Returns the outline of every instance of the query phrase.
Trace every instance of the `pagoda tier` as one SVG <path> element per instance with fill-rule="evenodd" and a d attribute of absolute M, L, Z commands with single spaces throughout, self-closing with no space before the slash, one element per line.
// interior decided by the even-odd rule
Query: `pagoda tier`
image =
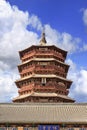
<path fill-rule="evenodd" d="M 20 58 L 22 62 L 19 66 L 18 64 L 18 68 L 20 75 L 21 78 L 15 82 L 19 90 L 18 89 L 19 96 L 13 99 L 13 102 L 74 102 L 74 100 L 68 97 L 69 90 L 72 83 L 72 81 L 67 79 L 66 79 L 69 67 L 69 65 L 65 63 L 66 55 L 67 57 L 67 52 L 53 45 L 48 46 L 47 44 L 46 46 L 46 42 L 45 38 L 42 37 L 42 39 L 40 42 L 41 44 L 37 46 L 34 46 L 34 45 L 26 49 L 19 52 Z"/>
<path fill-rule="evenodd" d="M 26 93 L 25 92 L 26 90 L 28 94 L 28 91 L 36 91 L 34 90 L 38 91 L 43 92 L 41 91 L 45 91 L 49 92 L 47 91 L 51 92 L 49 91 L 53 92 L 57 92 L 58 90 L 58 93 L 61 93 L 65 95 L 69 94 L 67 93 L 69 89 L 71 84 L 72 84 L 72 81 L 66 80 L 54 75 L 47 75 L 49 76 L 43 75 L 34 75 L 36 76 L 24 78 L 20 80 L 16 81 L 16 84 L 19 89 L 20 94 Z"/>
<path fill-rule="evenodd" d="M 63 49 L 57 48 L 57 47 L 53 45 L 49 46 L 45 45 L 46 46 L 38 45 L 39 46 L 32 45 L 32 46 L 24 50 L 20 51 L 19 52 L 20 58 L 22 62 L 28 61 L 29 60 L 33 58 L 55 58 L 55 60 L 60 60 L 58 61 L 64 62 L 66 58 L 67 54 L 67 51 L 61 50 Z"/>
<path fill-rule="evenodd" d="M 60 76 L 66 78 L 69 67 L 70 66 L 66 64 L 54 59 L 55 58 L 49 58 L 51 59 L 47 58 L 33 58 L 33 59 L 23 63 L 22 64 L 18 66 L 18 69 L 20 73 L 21 78 L 27 76 L 31 75 L 32 74 L 55 74 Z"/>

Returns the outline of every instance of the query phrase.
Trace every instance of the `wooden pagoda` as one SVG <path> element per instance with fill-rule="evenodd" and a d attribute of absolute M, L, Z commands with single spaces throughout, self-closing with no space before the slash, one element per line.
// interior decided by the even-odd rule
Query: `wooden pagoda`
<path fill-rule="evenodd" d="M 69 90 L 72 83 L 72 81 L 67 79 L 67 75 L 69 67 L 69 65 L 65 63 L 65 60 L 67 55 L 67 51 L 61 49 L 53 45 L 48 45 L 46 44 L 45 33 L 43 32 L 41 37 L 40 44 L 38 45 L 32 45 L 31 47 L 27 48 L 26 49 L 19 52 L 20 58 L 22 62 L 22 63 L 18 65 L 18 69 L 20 74 L 20 79 L 15 82 L 18 88 L 18 90 L 19 96 L 13 99 L 13 102 L 40 102 L 44 103 L 51 102 L 74 102 L 74 100 L 69 97 L 68 96 Z"/>

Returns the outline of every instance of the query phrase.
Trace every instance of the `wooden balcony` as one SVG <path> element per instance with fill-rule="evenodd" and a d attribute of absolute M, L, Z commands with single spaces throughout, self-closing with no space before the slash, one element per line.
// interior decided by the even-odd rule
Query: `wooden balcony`
<path fill-rule="evenodd" d="M 54 70 L 59 71 L 65 72 L 65 69 L 63 67 L 59 67 L 56 65 L 36 65 L 35 68 L 37 70 L 53 70 L 56 71 Z"/>
<path fill-rule="evenodd" d="M 29 85 L 25 86 L 18 90 L 19 94 L 20 93 L 27 91 L 32 90 L 34 86 L 32 83 L 29 87 Z"/>
<path fill-rule="evenodd" d="M 68 95 L 68 92 L 70 91 L 66 90 L 66 87 L 62 86 L 52 82 L 49 83 L 45 84 L 47 85 L 42 85 L 42 83 L 33 83 L 29 85 L 23 86 L 20 90 L 19 88 L 18 93 L 22 94 L 23 93 L 31 92 L 32 90 L 35 91 L 40 91 L 45 92 L 43 91 L 48 92 L 48 91 L 51 92 L 62 92 L 66 94 L 64 95 Z"/>
<path fill-rule="evenodd" d="M 26 59 L 26 58 L 34 56 L 36 52 L 34 51 L 32 51 L 32 52 L 24 54 L 24 56 L 20 59 L 22 60 Z"/>
<path fill-rule="evenodd" d="M 36 55 L 53 55 L 52 51 L 45 51 L 41 50 L 43 51 L 40 50 L 36 52 Z"/>
<path fill-rule="evenodd" d="M 61 85 L 56 84 L 58 83 L 50 82 L 52 83 L 48 83 L 43 86 L 41 83 L 35 83 L 34 88 L 35 89 L 50 89 L 61 90 L 62 92 L 62 90 L 66 91 L 66 87 Z"/>
<path fill-rule="evenodd" d="M 20 73 L 21 74 L 23 74 L 29 72 L 33 72 L 35 68 L 35 66 L 31 66 L 29 67 L 23 68 Z"/>
<path fill-rule="evenodd" d="M 47 85 L 45 86 L 44 86 L 40 85 L 42 86 L 38 85 L 34 87 L 34 90 L 38 90 L 39 89 L 44 90 L 45 88 L 45 90 L 49 89 L 53 89 L 54 91 L 55 87 L 56 86 L 50 86 L 52 85 L 48 86 Z"/>
<path fill-rule="evenodd" d="M 63 77 L 67 78 L 66 77 L 67 73 L 65 73 L 65 70 L 61 68 L 59 68 L 55 66 L 39 66 L 39 65 L 35 67 L 35 71 L 33 71 L 37 74 L 53 74 Z"/>
<path fill-rule="evenodd" d="M 65 59 L 64 57 L 56 52 L 52 51 L 38 51 L 38 53 L 37 51 L 35 55 L 38 56 L 38 55 L 41 56 L 49 56 L 47 57 L 51 56 L 54 57 L 52 56 L 56 57 L 62 61 L 66 60 Z"/>
<path fill-rule="evenodd" d="M 64 72 L 66 71 L 62 68 L 56 66 L 48 65 L 47 66 L 43 65 L 35 65 L 37 66 L 33 65 L 31 66 L 29 66 L 22 69 L 20 73 L 21 77 L 23 77 L 23 75 L 31 75 L 28 73 L 42 74 L 55 74 L 62 77 L 66 77 L 67 73 Z"/>

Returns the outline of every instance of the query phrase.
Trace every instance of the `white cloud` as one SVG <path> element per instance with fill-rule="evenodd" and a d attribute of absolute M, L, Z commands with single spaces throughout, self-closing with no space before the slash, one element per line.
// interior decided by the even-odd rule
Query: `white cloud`
<path fill-rule="evenodd" d="M 63 49 L 68 51 L 70 53 L 77 52 L 75 51 L 79 49 L 79 44 L 81 41 L 81 39 L 79 38 L 75 38 L 70 35 L 70 34 L 65 32 L 61 33 L 57 31 L 56 30 L 51 28 L 50 25 L 45 25 L 45 27 L 47 38 L 48 43 L 54 44 Z"/>
<path fill-rule="evenodd" d="M 72 60 L 68 59 L 66 62 L 70 65 L 70 71 L 69 69 L 68 79 L 72 79 L 73 83 L 70 90 L 70 94 L 69 95 L 75 99 L 78 99 L 76 101 L 80 102 L 84 102 L 82 101 L 87 102 L 87 70 L 81 69 L 79 71 L 76 65 Z"/>
<path fill-rule="evenodd" d="M 83 50 L 86 51 L 87 51 L 87 44 L 84 44 L 83 46 Z"/>
<path fill-rule="evenodd" d="M 42 30 L 41 23 L 39 21 L 38 17 L 35 17 L 35 21 L 36 25 L 35 26 L 33 22 L 32 24 L 33 19 L 34 21 L 34 16 L 29 16 L 29 14 L 28 12 L 24 12 L 20 10 L 15 6 L 12 6 L 7 2 L 3 0 L 0 0 L 0 49 L 0 73 L 1 71 L 0 80 L 0 101 L 3 101 L 8 99 L 8 101 L 13 94 L 16 93 L 16 89 L 13 88 L 17 87 L 14 85 L 14 81 L 15 81 L 17 76 L 14 75 L 17 75 L 17 69 L 15 69 L 19 61 L 18 51 L 27 47 L 33 44 L 34 43 L 35 45 L 38 40 L 38 35 L 34 32 L 26 30 L 27 26 L 30 26 L 40 30 L 40 27 Z M 14 77 L 16 78 L 12 78 L 12 76 Z M 31 22 L 29 22 L 30 20 Z M 12 74 L 13 72 L 13 76 Z"/>
<path fill-rule="evenodd" d="M 8 101 L 6 102 L 10 101 L 11 103 L 12 97 L 17 96 L 17 89 L 13 81 L 17 78 L 19 77 L 17 75 L 13 73 L 10 73 L 6 72 L 8 73 L 3 74 L 5 73 L 0 74 L 0 102 L 4 102 Z"/>
<path fill-rule="evenodd" d="M 85 70 L 81 70 L 77 76 L 79 77 L 77 81 L 76 87 L 75 90 L 77 92 L 80 94 L 82 94 L 87 95 L 87 71 Z"/>
<path fill-rule="evenodd" d="M 45 27 L 46 37 L 48 44 L 56 44 L 57 46 L 58 40 L 60 37 L 60 33 L 54 29 L 53 28 L 52 29 L 50 25 L 46 24 Z"/>
<path fill-rule="evenodd" d="M 42 30 L 42 25 L 39 19 L 36 15 L 32 15 L 28 22 L 31 26 L 32 24 L 32 27 L 37 28 L 37 30 Z"/>
<path fill-rule="evenodd" d="M 64 49 L 71 53 L 76 52 L 77 49 L 78 51 L 78 44 L 80 41 L 80 39 L 79 38 L 75 38 L 73 37 L 69 34 L 65 32 L 63 33 L 62 34 L 62 43 L 59 44 L 62 44 L 63 48 Z"/>
<path fill-rule="evenodd" d="M 69 64 L 70 65 L 70 69 L 71 71 L 75 71 L 76 69 L 76 64 L 74 63 L 73 62 L 71 59 L 67 59 L 66 61 L 68 65 Z"/>
<path fill-rule="evenodd" d="M 17 63 L 18 59 L 18 51 L 29 46 L 33 43 L 35 44 L 38 40 L 38 35 L 35 33 L 31 31 L 29 31 L 26 29 L 29 25 L 29 21 L 31 21 L 32 17 L 33 16 L 29 17 L 29 14 L 26 12 L 20 11 L 16 6 L 12 6 L 11 8 L 10 4 L 3 0 L 1 0 L 0 3 L 0 47 L 3 49 L 0 49 L 0 60 L 5 63 L 9 64 L 11 67 Z M 40 30 L 41 25 L 40 23 L 40 27 L 38 27 L 39 19 L 38 21 L 37 19 L 35 28 L 39 28 Z M 12 60 L 12 58 L 14 62 L 11 64 L 10 65 L 9 61 L 11 62 Z M 31 23 L 31 26 L 33 26 L 33 23 Z"/>
<path fill-rule="evenodd" d="M 87 9 L 83 9 L 83 21 L 86 26 L 87 24 Z"/>

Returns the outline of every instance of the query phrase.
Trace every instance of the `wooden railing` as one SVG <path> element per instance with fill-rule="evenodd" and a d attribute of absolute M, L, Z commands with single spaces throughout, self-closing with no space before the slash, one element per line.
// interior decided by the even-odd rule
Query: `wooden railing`
<path fill-rule="evenodd" d="M 34 71 L 35 67 L 34 65 L 32 66 L 31 66 L 21 69 L 23 70 L 19 73 L 21 74 Z"/>
<path fill-rule="evenodd" d="M 65 58 L 61 55 L 63 54 L 60 54 L 54 51 L 50 51 L 48 50 L 46 51 L 38 51 L 37 50 L 36 55 L 49 55 L 47 56 L 52 55 L 53 56 L 54 54 L 54 56 L 59 58 L 62 59 L 63 62 Z"/>
<path fill-rule="evenodd" d="M 44 85 L 46 86 L 41 85 L 43 84 L 37 83 L 39 84 L 35 83 L 34 88 L 39 89 L 49 89 L 62 90 L 60 91 L 65 90 L 66 90 L 66 87 L 62 86 L 63 85 L 59 85 L 55 83 L 50 82 L 52 83 L 48 83 Z"/>
<path fill-rule="evenodd" d="M 23 60 L 29 57 L 30 57 L 34 56 L 36 52 L 34 51 L 32 51 L 29 53 L 24 54 L 24 55 L 21 59 Z"/>
<path fill-rule="evenodd" d="M 55 74 L 59 76 L 66 77 L 67 73 L 65 73 L 65 69 L 64 69 L 61 67 L 60 67 L 49 65 L 44 66 L 43 64 L 43 66 L 39 65 L 34 66 L 36 65 L 32 65 L 27 67 L 26 67 L 21 70 L 20 75 L 22 76 L 24 74 L 30 75 L 29 72 L 31 73 L 42 74 Z"/>
<path fill-rule="evenodd" d="M 38 50 L 40 51 L 35 51 L 37 52 L 33 51 L 29 53 L 27 53 L 21 58 L 22 62 L 25 58 L 25 60 L 30 57 L 35 56 L 37 57 L 39 55 L 40 56 L 44 55 L 42 56 L 47 56 L 45 55 L 49 56 L 53 56 L 57 57 L 63 61 L 64 61 L 64 57 L 58 53 L 57 52 L 49 51 L 42 51 Z"/>
<path fill-rule="evenodd" d="M 24 92 L 30 90 L 32 90 L 34 86 L 32 83 L 29 87 L 29 85 L 25 86 L 18 90 L 19 93 Z"/>

